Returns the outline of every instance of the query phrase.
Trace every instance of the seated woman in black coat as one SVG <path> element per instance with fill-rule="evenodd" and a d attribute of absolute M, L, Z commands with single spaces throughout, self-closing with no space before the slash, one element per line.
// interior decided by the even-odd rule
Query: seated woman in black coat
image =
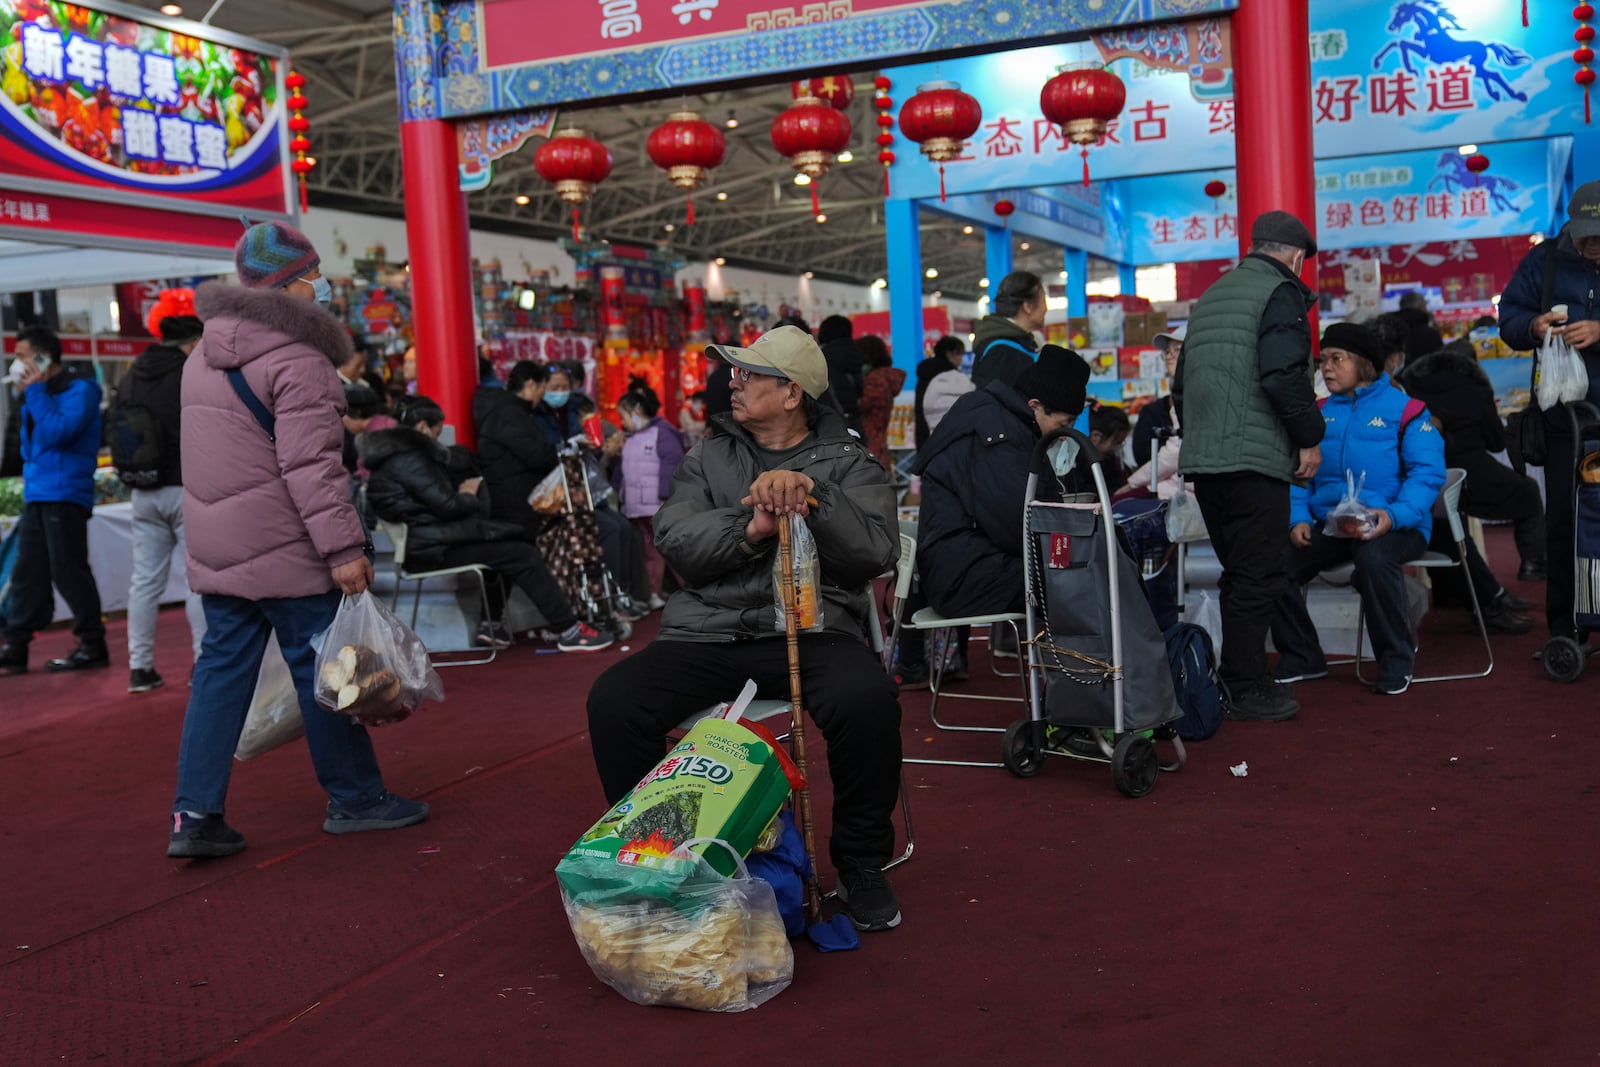
<path fill-rule="evenodd" d="M 361 459 L 370 472 L 367 491 L 369 507 L 386 522 L 405 524 L 408 530 L 407 568 L 421 570 L 475 564 L 485 565 L 523 590 L 559 637 L 560 651 L 594 651 L 610 646 L 614 636 L 581 623 L 539 554 L 519 524 L 490 519 L 489 499 L 480 477 L 452 474 L 451 451 L 437 442 L 446 417 L 435 402 L 416 396 L 402 409 L 399 427 L 365 433 L 357 440 Z M 482 620 L 477 631 L 479 644 L 506 647 L 511 640 L 498 619 L 504 606 L 497 581 L 488 584 L 491 619 Z"/>

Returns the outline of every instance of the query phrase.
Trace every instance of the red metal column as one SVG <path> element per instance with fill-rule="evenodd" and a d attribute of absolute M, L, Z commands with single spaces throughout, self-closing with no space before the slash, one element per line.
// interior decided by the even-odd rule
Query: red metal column
<path fill-rule="evenodd" d="M 1259 214 L 1273 209 L 1288 211 L 1300 218 L 1315 234 L 1318 227 L 1315 207 L 1312 102 L 1308 0 L 1241 0 L 1230 22 L 1234 80 L 1238 215 L 1238 232 L 1241 256 L 1248 249 L 1250 224 Z M 1315 260 L 1309 257 L 1303 275 L 1315 290 L 1317 284 Z"/>
<path fill-rule="evenodd" d="M 459 185 L 457 137 L 452 123 L 443 120 L 427 119 L 401 123 L 404 189 L 419 391 L 440 403 L 458 443 L 475 448 L 472 402 L 477 380 L 467 200 Z"/>

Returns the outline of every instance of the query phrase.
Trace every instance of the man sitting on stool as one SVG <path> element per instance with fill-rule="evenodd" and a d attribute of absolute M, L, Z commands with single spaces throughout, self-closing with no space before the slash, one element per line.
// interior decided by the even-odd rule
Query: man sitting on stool
<path fill-rule="evenodd" d="M 670 496 L 655 516 L 656 546 L 686 585 L 668 599 L 657 641 L 600 675 L 588 698 L 592 750 L 608 803 L 616 803 L 663 757 L 667 732 L 689 715 L 736 694 L 748 677 L 765 699 L 789 697 L 787 647 L 776 613 L 773 576 L 778 524 L 797 514 L 805 519 L 819 551 L 821 632 L 799 634 L 804 705 L 826 738 L 834 798 L 830 855 L 839 872 L 838 893 L 858 929 L 887 930 L 902 921 L 897 901 L 882 872 L 895 844 L 891 817 L 898 795 L 901 758 L 900 709 L 894 687 L 865 642 L 871 582 L 899 558 L 895 497 L 886 471 L 847 429 L 842 414 L 819 400 L 828 389 L 828 365 L 814 339 L 796 326 L 779 326 L 746 348 L 707 346 L 732 367 L 732 414 L 711 417 L 706 438 L 681 461 Z"/>
<path fill-rule="evenodd" d="M 1284 683 L 1327 676 L 1326 662 L 1303 599 L 1302 586 L 1321 571 L 1353 559 L 1352 584 L 1360 593 L 1377 666 L 1376 693 L 1396 696 L 1410 688 L 1415 653 L 1406 600 L 1403 565 L 1423 554 L 1432 526 L 1432 508 L 1445 479 L 1443 440 L 1420 402 L 1409 412 L 1410 402 L 1381 369 L 1384 357 L 1381 342 L 1371 328 L 1339 323 L 1324 331 L 1320 359 L 1323 377 L 1331 395 L 1322 408 L 1326 428 L 1324 460 L 1307 487 L 1291 487 L 1291 545 L 1285 565 L 1286 580 L 1270 630 L 1281 658 L 1275 675 Z M 1323 533 L 1323 523 L 1346 494 L 1347 471 L 1358 479 L 1361 501 L 1374 516 L 1371 527 L 1342 537 Z"/>

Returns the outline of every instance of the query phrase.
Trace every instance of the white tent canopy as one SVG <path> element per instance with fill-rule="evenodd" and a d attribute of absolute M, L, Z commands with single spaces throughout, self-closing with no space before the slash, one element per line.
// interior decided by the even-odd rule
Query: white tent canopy
<path fill-rule="evenodd" d="M 175 249 L 172 253 L 124 250 L 102 247 L 82 247 L 66 243 L 50 244 L 0 239 L 0 292 L 10 292 L 81 287 L 119 283 L 131 280 L 203 276 L 232 273 L 234 265 L 231 256 L 224 251 L 211 256 L 198 251 Z"/>

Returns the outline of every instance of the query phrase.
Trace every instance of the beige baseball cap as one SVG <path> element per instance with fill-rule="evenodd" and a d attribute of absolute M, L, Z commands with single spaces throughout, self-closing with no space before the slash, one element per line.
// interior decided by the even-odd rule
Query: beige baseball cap
<path fill-rule="evenodd" d="M 733 365 L 754 373 L 785 378 L 799 384 L 805 393 L 816 400 L 828 389 L 828 375 L 826 359 L 812 335 L 794 325 L 783 325 L 768 331 L 746 348 L 714 344 L 707 345 L 707 350 Z"/>

